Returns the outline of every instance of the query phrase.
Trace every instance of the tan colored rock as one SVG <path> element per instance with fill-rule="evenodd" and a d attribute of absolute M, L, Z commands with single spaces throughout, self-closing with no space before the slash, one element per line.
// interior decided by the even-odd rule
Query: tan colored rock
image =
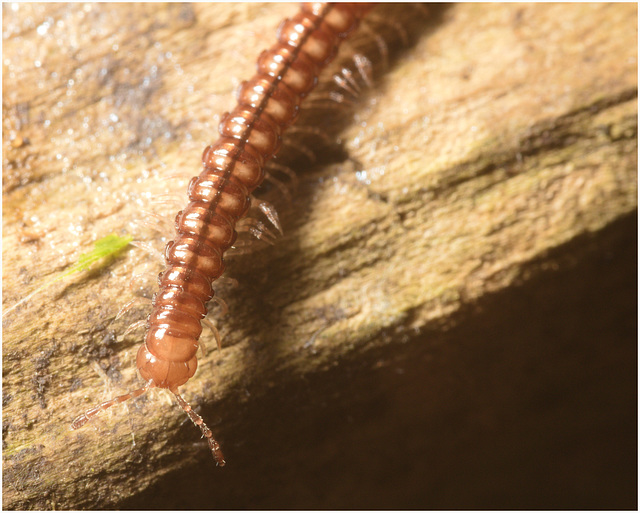
<path fill-rule="evenodd" d="M 228 270 L 240 285 L 222 289 L 230 314 L 217 319 L 225 347 L 218 353 L 212 336 L 204 337 L 210 350 L 183 391 L 219 438 L 230 465 L 215 470 L 199 433 L 162 391 L 111 411 L 80 431 L 70 431 L 70 421 L 85 409 L 136 386 L 135 355 L 142 331 L 120 338 L 127 325 L 147 315 L 142 305 L 115 321 L 116 313 L 132 297 L 131 274 L 159 272 L 157 259 L 133 248 L 104 266 L 51 285 L 3 317 L 3 509 L 186 508 L 536 508 L 632 508 L 620 481 L 601 483 L 600 495 L 580 491 L 612 461 L 627 469 L 624 443 L 592 440 L 572 407 L 575 387 L 591 398 L 587 370 L 609 377 L 610 391 L 630 391 L 624 378 L 633 372 L 634 345 L 551 346 L 552 335 L 538 346 L 509 338 L 491 305 L 505 307 L 504 322 L 516 333 L 531 320 L 527 333 L 545 333 L 533 320 L 541 303 L 533 300 L 531 319 L 493 299 L 509 297 L 518 305 L 524 290 L 545 299 L 555 272 L 559 283 L 599 248 L 623 248 L 637 208 L 637 6 L 633 4 L 467 4 L 432 8 L 433 18 L 366 95 L 339 135 L 347 156 L 341 162 L 303 169 L 295 202 L 280 211 L 286 235 L 273 247 L 234 259 Z M 162 247 L 161 237 L 138 223 L 153 197 L 186 189 L 186 182 L 162 177 L 198 174 L 201 150 L 215 138 L 219 116 L 234 105 L 233 89 L 252 74 L 258 52 L 272 43 L 278 22 L 297 8 L 286 4 L 4 4 L 3 31 L 3 311 L 55 277 L 104 235 L 130 233 Z M 605 434 L 628 428 L 621 413 L 634 407 L 633 393 L 602 413 L 589 403 Z M 540 427 L 541 451 L 527 448 L 521 438 L 530 426 Z M 571 433 L 588 448 L 558 457 Z M 407 6 L 388 11 L 404 23 L 421 15 Z M 561 462 L 550 470 L 536 458 L 553 450 Z M 567 319 L 592 320 L 568 299 Z M 495 331 L 468 317 L 484 310 Z M 545 502 L 540 477 L 550 490 L 565 490 Z M 511 415 L 518 435 L 500 430 Z M 336 115 L 330 110 L 317 115 L 318 125 Z"/>

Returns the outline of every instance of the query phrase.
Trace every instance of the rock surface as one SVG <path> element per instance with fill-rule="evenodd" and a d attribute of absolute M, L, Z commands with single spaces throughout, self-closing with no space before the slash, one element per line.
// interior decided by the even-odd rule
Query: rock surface
<path fill-rule="evenodd" d="M 319 107 L 304 127 L 318 127 L 340 151 L 316 151 L 317 163 L 296 164 L 300 182 L 293 202 L 280 210 L 285 234 L 274 246 L 235 258 L 227 273 L 240 284 L 222 289 L 230 313 L 215 318 L 223 337 L 223 351 L 215 351 L 213 336 L 203 337 L 210 349 L 183 393 L 220 439 L 229 465 L 217 470 L 198 432 L 162 391 L 114 409 L 81 430 L 71 431 L 68 424 L 83 410 L 136 386 L 135 352 L 143 331 L 121 337 L 128 325 L 147 316 L 143 304 L 114 321 L 119 309 L 137 292 L 152 293 L 158 259 L 134 248 L 93 270 L 52 284 L 3 316 L 3 509 L 291 509 L 408 508 L 431 509 L 636 509 L 637 165 L 637 6 L 633 4 L 466 4 L 431 8 L 431 18 L 406 5 L 386 9 L 371 26 L 387 35 L 418 19 L 405 46 L 356 103 L 336 129 L 337 110 Z M 3 4 L 3 312 L 60 273 L 104 235 L 130 233 L 160 249 L 172 230 L 154 233 L 142 222 L 141 208 L 175 213 L 180 207 L 150 201 L 186 188 L 188 177 L 198 173 L 201 150 L 215 138 L 220 114 L 234 106 L 233 88 L 252 75 L 257 54 L 272 43 L 279 20 L 297 10 L 288 4 Z M 284 146 L 282 157 L 304 163 L 306 143 Z M 369 52 L 380 52 L 369 31 Z M 151 274 L 131 286 L 132 274 Z"/>

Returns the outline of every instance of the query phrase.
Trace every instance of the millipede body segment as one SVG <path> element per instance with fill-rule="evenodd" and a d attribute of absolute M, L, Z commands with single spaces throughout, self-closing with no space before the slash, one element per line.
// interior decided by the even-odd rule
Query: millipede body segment
<path fill-rule="evenodd" d="M 71 425 L 76 430 L 106 408 L 142 394 L 152 387 L 167 388 L 174 394 L 179 404 L 206 437 L 217 464 L 225 465 L 221 451 L 210 430 L 178 393 L 178 387 L 186 383 L 196 372 L 198 342 L 208 303 L 214 295 L 212 284 L 224 271 L 223 253 L 232 246 L 237 236 L 235 225 L 247 212 L 250 206 L 250 195 L 262 182 L 265 176 L 265 164 L 278 152 L 282 133 L 296 120 L 301 101 L 316 85 L 320 72 L 334 57 L 341 42 L 355 29 L 370 6 L 366 4 L 345 4 L 305 3 L 294 17 L 283 22 L 278 31 L 278 42 L 258 57 L 256 76 L 241 85 L 238 91 L 238 105 L 233 111 L 224 115 L 219 126 L 220 139 L 205 149 L 202 158 L 204 169 L 188 186 L 189 205 L 177 214 L 175 222 L 177 233 L 175 239 L 167 244 L 164 254 L 166 269 L 158 276 L 159 290 L 154 296 L 145 339 L 137 354 L 137 367 L 146 384 L 142 388 L 105 402 L 79 416 Z"/>

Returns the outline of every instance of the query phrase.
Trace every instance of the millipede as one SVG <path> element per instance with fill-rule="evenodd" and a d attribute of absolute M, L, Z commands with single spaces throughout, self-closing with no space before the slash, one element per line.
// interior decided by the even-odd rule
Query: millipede
<path fill-rule="evenodd" d="M 225 269 L 224 254 L 236 243 L 238 222 L 246 216 L 251 206 L 252 194 L 265 178 L 265 165 L 279 150 L 282 134 L 296 121 L 301 103 L 317 84 L 319 74 L 335 56 L 339 46 L 355 29 L 372 6 L 368 4 L 303 3 L 297 15 L 283 21 L 278 30 L 276 43 L 258 56 L 256 76 L 241 84 L 237 93 L 238 103 L 234 110 L 223 115 L 219 127 L 220 139 L 205 148 L 202 157 L 203 171 L 188 184 L 189 204 L 175 216 L 176 237 L 164 249 L 165 270 L 158 276 L 159 291 L 153 296 L 151 312 L 146 323 L 146 336 L 137 353 L 137 368 L 145 383 L 142 387 L 104 402 L 80 415 L 72 423 L 72 429 L 79 429 L 101 412 L 115 405 L 140 396 L 152 388 L 168 389 L 189 418 L 202 432 L 218 466 L 226 464 L 220 446 L 203 420 L 181 396 L 178 389 L 193 376 L 197 368 L 197 353 L 203 320 L 207 313 L 207 305 L 214 297 L 213 282 L 221 276 Z"/>

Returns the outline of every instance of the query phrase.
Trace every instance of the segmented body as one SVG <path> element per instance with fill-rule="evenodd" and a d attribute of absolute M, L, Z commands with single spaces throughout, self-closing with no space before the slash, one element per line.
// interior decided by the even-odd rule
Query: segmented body
<path fill-rule="evenodd" d="M 319 73 L 335 55 L 342 40 L 357 27 L 361 18 L 370 7 L 366 4 L 340 4 L 308 3 L 292 18 L 284 21 L 280 26 L 277 43 L 259 56 L 256 76 L 242 84 L 238 92 L 238 105 L 233 111 L 224 115 L 219 126 L 220 139 L 204 150 L 202 159 L 204 168 L 200 175 L 192 179 L 188 188 L 190 203 L 176 217 L 176 238 L 167 244 L 165 251 L 166 270 L 159 275 L 159 291 L 154 297 L 145 340 L 137 354 L 137 368 L 147 384 L 143 388 L 106 402 L 87 412 L 73 422 L 74 429 L 81 426 L 102 410 L 141 394 L 151 387 L 168 388 L 174 393 L 179 403 L 206 437 L 218 464 L 225 464 L 218 445 L 202 420 L 178 394 L 177 388 L 187 382 L 196 372 L 198 341 L 202 328 L 201 322 L 207 312 L 207 304 L 214 295 L 212 284 L 224 271 L 223 255 L 236 239 L 236 224 L 247 212 L 250 206 L 250 195 L 264 180 L 266 162 L 274 156 L 280 145 L 281 135 L 296 119 L 301 101 L 316 85 Z"/>
<path fill-rule="evenodd" d="M 168 388 L 180 386 L 193 376 L 197 366 L 196 353 L 202 328 L 200 320 L 206 315 L 206 304 L 213 296 L 212 282 L 224 272 L 223 254 L 236 240 L 235 223 L 245 215 L 250 205 L 250 193 L 263 182 L 265 163 L 278 151 L 281 134 L 294 122 L 301 101 L 316 84 L 319 72 L 334 56 L 341 41 L 356 27 L 365 7 L 361 4 L 304 4 L 298 15 L 280 25 L 277 44 L 260 55 L 257 66 L 258 72 L 252 79 L 242 84 L 238 93 L 238 105 L 233 111 L 224 115 L 219 126 L 220 139 L 205 149 L 203 156 L 204 170 L 190 181 L 188 192 L 190 203 L 176 217 L 177 238 L 167 244 L 165 251 L 166 270 L 159 276 L 159 290 L 154 299 L 145 341 L 138 352 L 137 365 L 143 379 L 153 381 L 154 386 Z"/>

